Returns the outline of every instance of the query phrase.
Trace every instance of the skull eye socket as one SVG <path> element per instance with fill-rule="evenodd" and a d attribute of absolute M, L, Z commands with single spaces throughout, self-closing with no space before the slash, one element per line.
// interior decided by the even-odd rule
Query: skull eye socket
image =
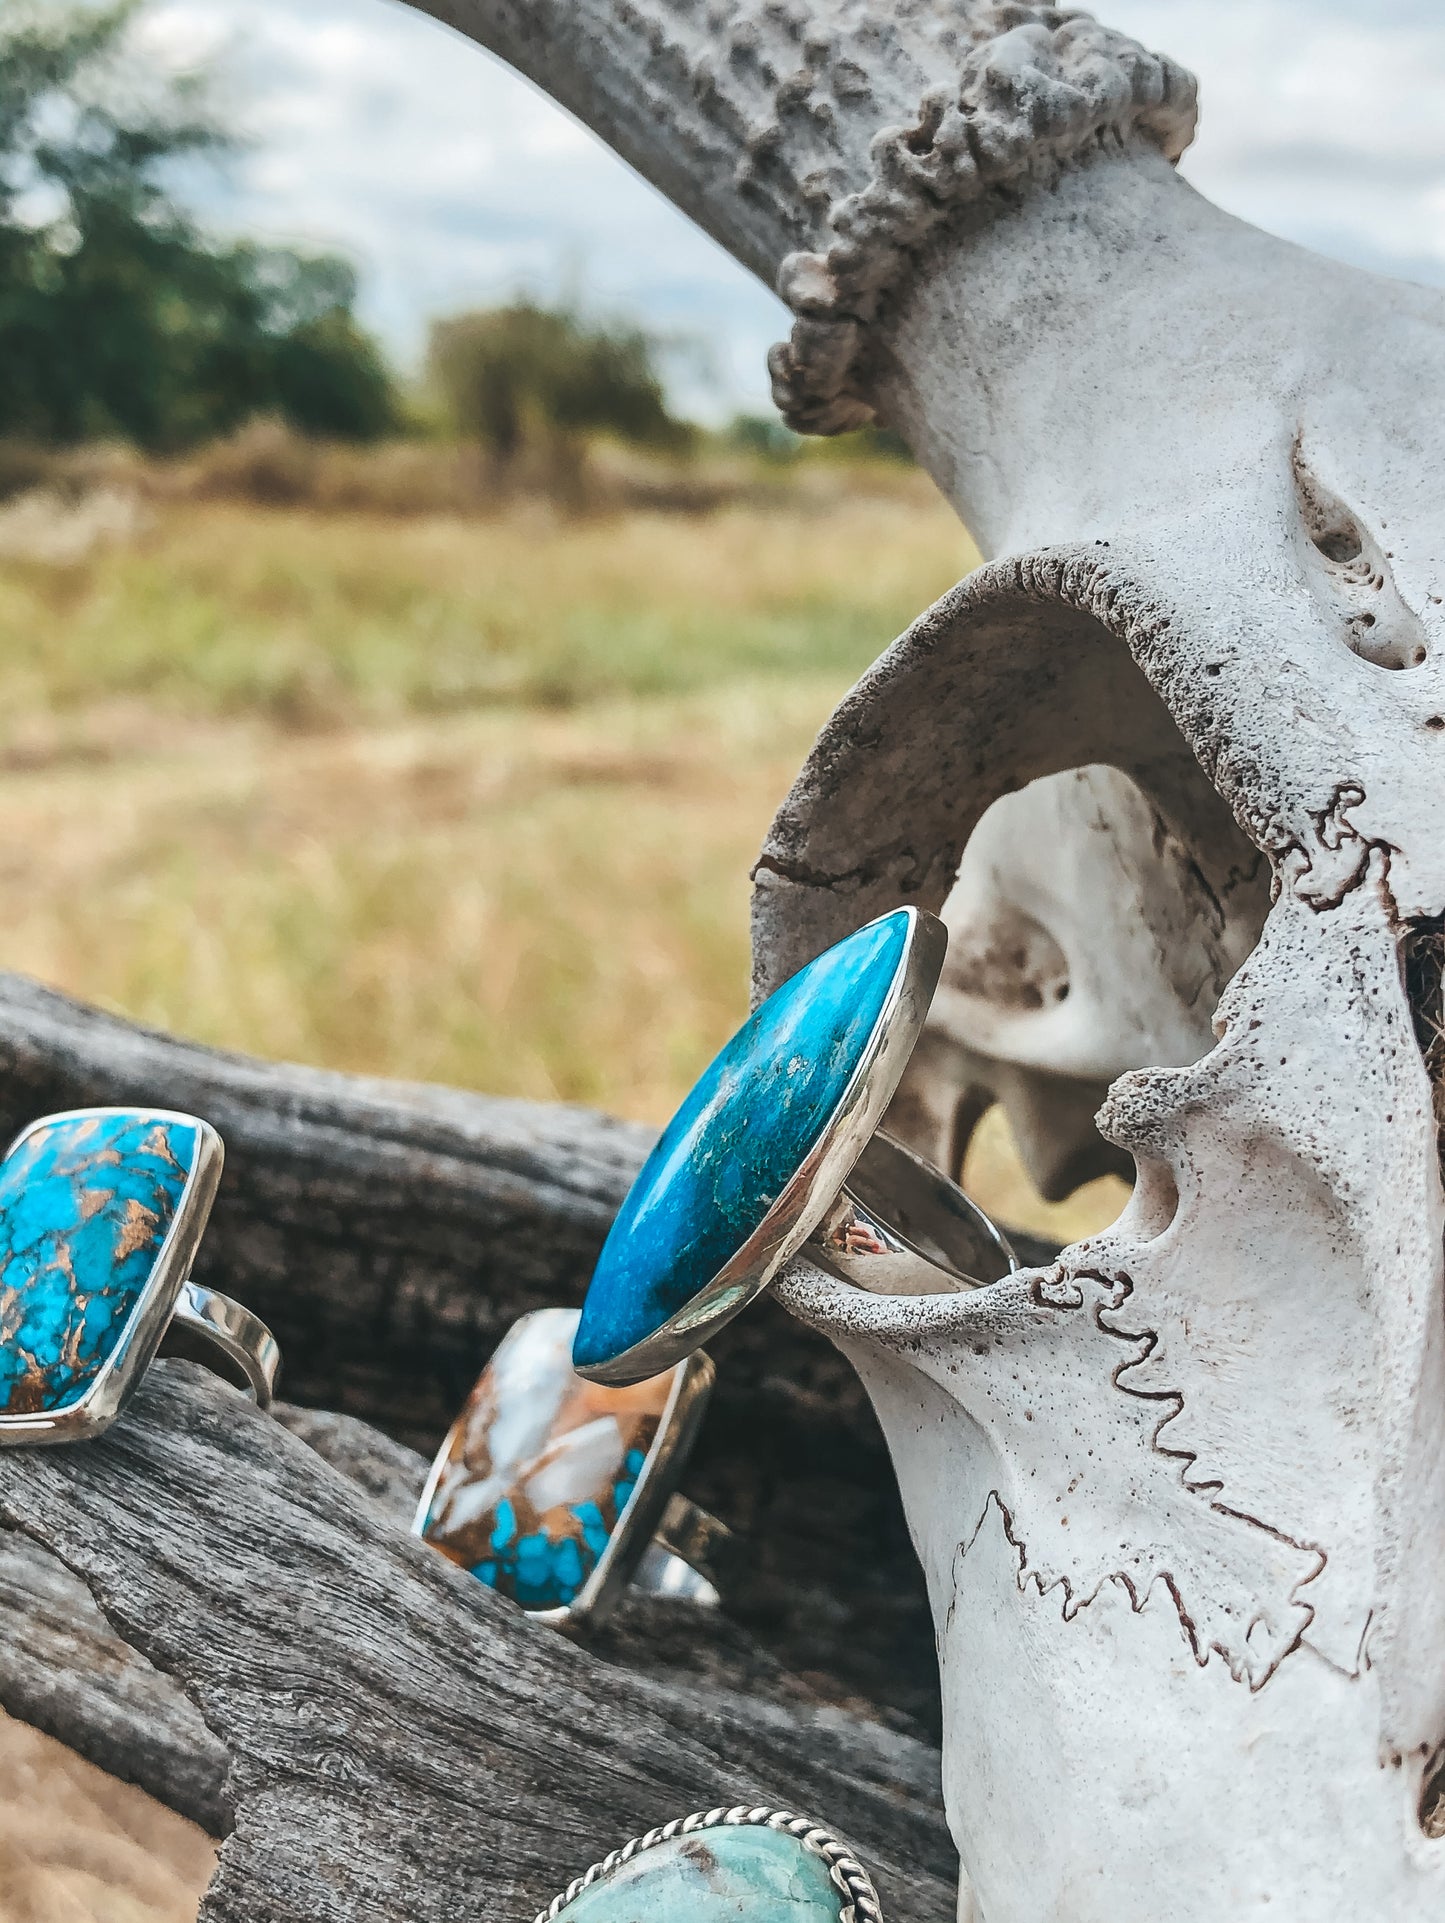
<path fill-rule="evenodd" d="M 921 1047 L 902 1084 L 887 1126 L 960 1183 L 1010 1231 L 1069 1243 L 1108 1227 L 1127 1203 L 1135 1158 L 1101 1135 L 1094 1120 L 1116 1077 L 1136 1068 L 1187 1066 L 1214 1046 L 1213 1014 L 1226 985 L 1253 946 L 1269 897 L 1267 865 L 1229 823 L 1216 847 L 1195 846 L 1120 767 L 1097 762 L 1047 775 L 995 801 L 972 829 L 943 915 L 952 939 Z M 1162 1234 L 1177 1205 L 1164 1170 L 1144 1181 L 1135 1208 Z"/>

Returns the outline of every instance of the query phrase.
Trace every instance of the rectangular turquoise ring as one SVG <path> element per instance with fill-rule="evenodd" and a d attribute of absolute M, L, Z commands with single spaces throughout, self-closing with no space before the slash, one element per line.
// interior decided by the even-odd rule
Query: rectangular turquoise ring
<path fill-rule="evenodd" d="M 95 1108 L 45 1116 L 20 1133 L 0 1163 L 0 1444 L 59 1443 L 91 1437 L 108 1428 L 157 1351 L 185 1285 L 218 1187 L 224 1151 L 216 1131 L 196 1117 L 156 1110 Z"/>

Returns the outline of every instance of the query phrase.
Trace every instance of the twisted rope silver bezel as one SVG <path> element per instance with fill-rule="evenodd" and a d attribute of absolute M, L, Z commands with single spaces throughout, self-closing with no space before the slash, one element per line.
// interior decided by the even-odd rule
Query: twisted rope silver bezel
<path fill-rule="evenodd" d="M 839 1923 L 884 1923 L 881 1905 L 872 1878 L 848 1845 L 806 1817 L 762 1807 L 737 1806 L 696 1813 L 676 1819 L 631 1840 L 580 1875 L 534 1918 L 534 1923 L 552 1923 L 580 1894 L 643 1852 L 676 1837 L 719 1827 L 764 1826 L 793 1836 L 807 1849 L 828 1863 L 831 1879 L 841 1895 Z"/>

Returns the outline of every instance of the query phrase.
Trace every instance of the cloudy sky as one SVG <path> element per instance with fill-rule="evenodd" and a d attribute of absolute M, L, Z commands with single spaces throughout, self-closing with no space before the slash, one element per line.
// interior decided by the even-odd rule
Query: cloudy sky
<path fill-rule="evenodd" d="M 544 297 L 580 292 L 592 306 L 635 314 L 666 334 L 707 344 L 701 362 L 678 362 L 695 403 L 710 388 L 712 411 L 764 400 L 763 352 L 785 326 L 780 304 L 571 120 L 484 52 L 394 0 L 157 0 L 149 31 L 172 58 L 219 54 L 251 145 L 225 186 L 207 189 L 210 217 L 238 231 L 347 250 L 363 272 L 363 314 L 407 364 L 417 363 L 428 317 L 526 290 Z M 1269 229 L 1344 259 L 1445 285 L 1445 4 L 1440 0 L 1103 0 L 1096 10 L 1111 23 L 1179 57 L 1200 76 L 1205 113 L 1184 170 L 1214 200 Z"/>

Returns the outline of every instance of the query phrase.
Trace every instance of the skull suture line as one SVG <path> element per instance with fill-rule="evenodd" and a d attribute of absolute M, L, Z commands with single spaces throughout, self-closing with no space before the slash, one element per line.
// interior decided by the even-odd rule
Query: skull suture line
<path fill-rule="evenodd" d="M 1445 913 L 1444 463 L 1438 417 L 1445 367 L 1445 301 L 1289 248 L 1209 207 L 1172 170 L 1194 127 L 1189 76 L 1084 17 L 1041 5 L 943 0 L 432 0 L 431 10 L 493 47 L 577 112 L 790 302 L 798 319 L 774 366 L 778 395 L 798 426 L 828 432 L 879 414 L 906 437 L 994 560 L 934 607 L 843 702 L 775 825 L 757 870 L 755 972 L 766 989 L 841 933 L 902 900 L 941 908 L 972 830 L 997 798 L 1066 769 L 1104 765 L 1129 777 L 1214 902 L 1230 903 L 1264 855 L 1276 893 L 1260 939 L 1218 1006 L 1216 1046 L 1192 1064 L 1156 1059 L 1114 1083 L 1100 1125 L 1139 1170 L 1133 1202 L 1114 1230 L 973 1296 L 871 1298 L 798 1268 L 782 1294 L 857 1360 L 888 1431 L 935 1606 L 944 1680 L 948 1809 L 985 1923 L 1426 1922 L 1445 1907 L 1445 1344 L 1441 1181 L 1432 1087 L 1415 1029 L 1439 1020 L 1436 918 Z M 1433 1000 L 1412 1008 L 1404 964 Z"/>

